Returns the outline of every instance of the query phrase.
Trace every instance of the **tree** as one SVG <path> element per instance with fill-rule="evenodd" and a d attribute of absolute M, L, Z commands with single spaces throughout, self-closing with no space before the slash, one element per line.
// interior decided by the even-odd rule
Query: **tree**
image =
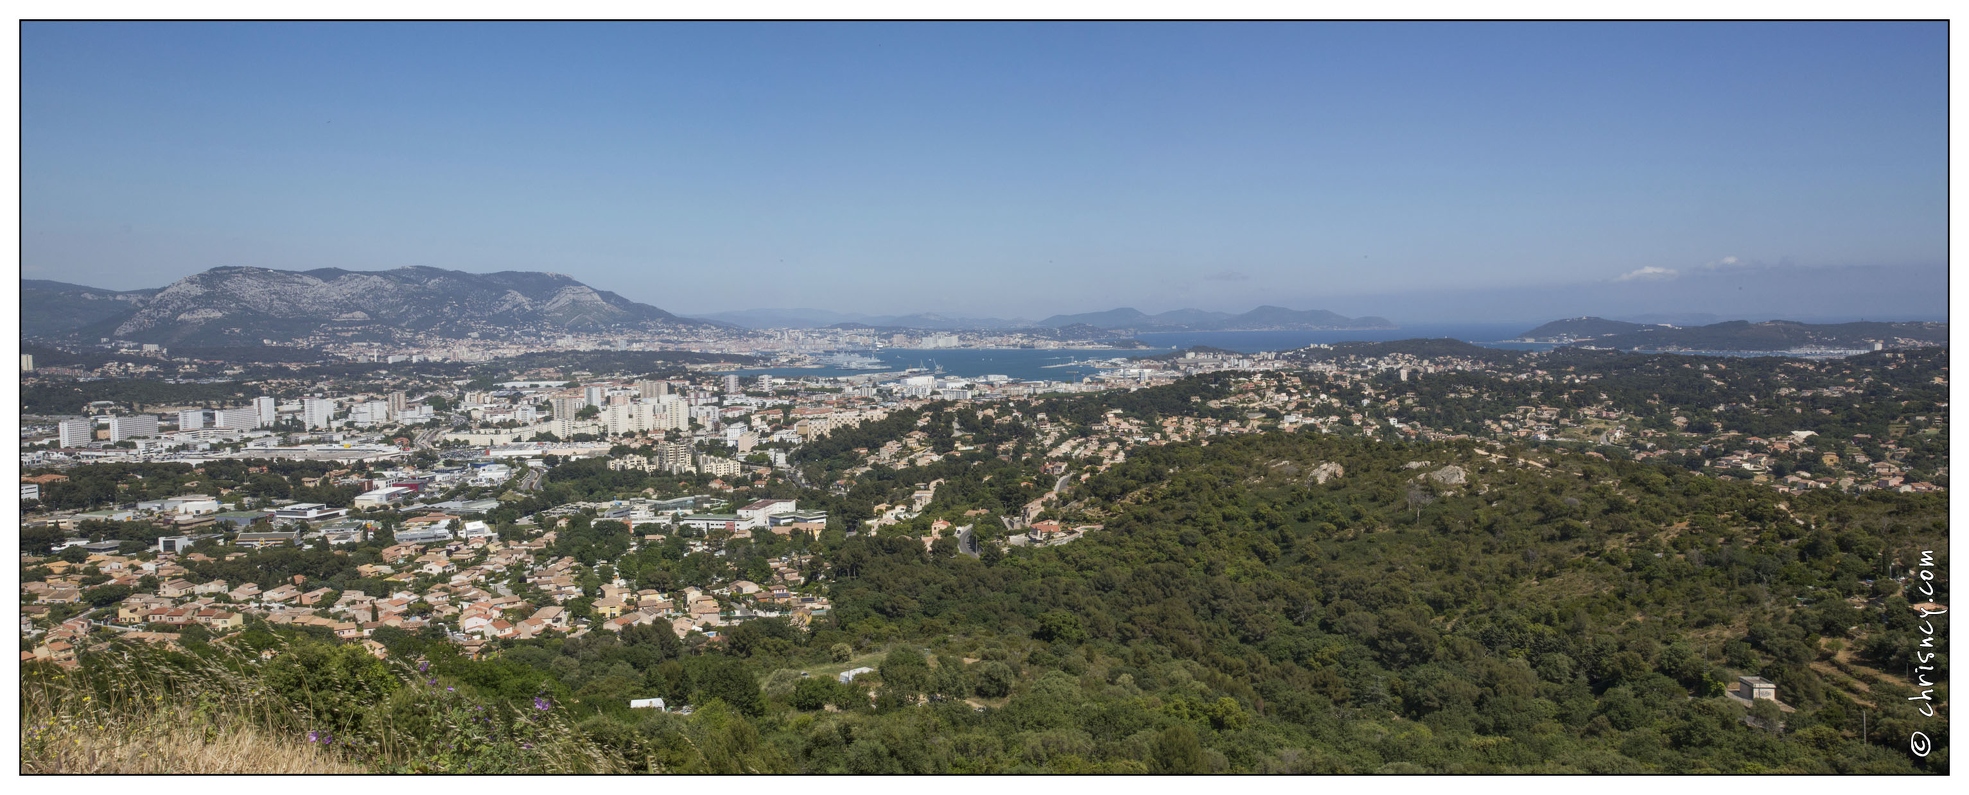
<path fill-rule="evenodd" d="M 129 586 L 111 584 L 83 591 L 83 599 L 94 607 L 102 608 L 122 601 L 134 592 Z"/>
<path fill-rule="evenodd" d="M 1035 639 L 1047 642 L 1063 642 L 1076 643 L 1085 639 L 1086 635 L 1079 618 L 1073 614 L 1062 610 L 1047 611 L 1040 617 L 1039 626 L 1032 634 Z"/>
<path fill-rule="evenodd" d="M 644 624 L 629 627 L 623 630 L 620 637 L 622 643 L 629 648 L 646 648 L 655 653 L 657 659 L 664 660 L 676 659 L 683 654 L 682 644 L 673 631 L 666 626 Z"/>
<path fill-rule="evenodd" d="M 997 661 L 986 661 L 976 665 L 973 669 L 971 690 L 980 697 L 989 698 L 1002 698 L 1010 694 L 1013 684 L 1016 680 L 1016 673 L 1005 663 Z"/>
<path fill-rule="evenodd" d="M 1194 731 L 1187 724 L 1179 724 L 1166 729 L 1157 736 L 1154 744 L 1155 754 L 1154 764 L 1158 772 L 1181 774 L 1205 773 L 1209 772 L 1201 744 Z"/>
<path fill-rule="evenodd" d="M 848 702 L 845 696 L 850 691 L 831 678 L 825 677 L 812 677 L 801 680 L 796 686 L 790 700 L 791 706 L 803 711 L 814 711 L 822 709 L 828 704 L 843 706 Z"/>
<path fill-rule="evenodd" d="M 929 690 L 931 683 L 930 671 L 926 660 L 922 654 L 912 647 L 902 646 L 892 650 L 878 667 L 878 673 L 881 677 L 883 694 L 910 699 Z"/>
<path fill-rule="evenodd" d="M 736 659 L 716 654 L 712 654 L 691 659 L 699 665 L 693 680 L 692 701 L 703 705 L 714 699 L 722 700 L 733 709 L 743 714 L 755 717 L 764 714 L 764 700 L 756 680 L 743 663 Z"/>
<path fill-rule="evenodd" d="M 954 665 L 942 664 L 932 674 L 929 691 L 940 696 L 950 698 L 962 698 L 968 693 L 965 678 Z"/>

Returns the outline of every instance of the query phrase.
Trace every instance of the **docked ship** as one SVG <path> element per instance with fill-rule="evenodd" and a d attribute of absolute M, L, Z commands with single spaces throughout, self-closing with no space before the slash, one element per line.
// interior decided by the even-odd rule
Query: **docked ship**
<path fill-rule="evenodd" d="M 877 370 L 888 369 L 888 365 L 873 356 L 857 353 L 841 353 L 819 360 L 824 365 L 841 369 L 854 370 Z"/>

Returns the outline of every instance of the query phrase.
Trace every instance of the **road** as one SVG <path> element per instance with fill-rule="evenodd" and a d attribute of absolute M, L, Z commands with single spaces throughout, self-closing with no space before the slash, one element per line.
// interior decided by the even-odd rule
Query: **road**
<path fill-rule="evenodd" d="M 523 476 L 519 485 L 519 491 L 541 491 L 543 487 L 545 470 L 529 467 L 527 473 Z"/>
<path fill-rule="evenodd" d="M 427 429 L 416 432 L 413 441 L 414 446 L 421 449 L 434 449 L 435 445 L 432 441 L 443 433 L 443 429 Z"/>
<path fill-rule="evenodd" d="M 788 475 L 795 485 L 803 489 L 813 488 L 806 480 L 802 471 L 796 466 L 788 465 L 778 470 Z"/>

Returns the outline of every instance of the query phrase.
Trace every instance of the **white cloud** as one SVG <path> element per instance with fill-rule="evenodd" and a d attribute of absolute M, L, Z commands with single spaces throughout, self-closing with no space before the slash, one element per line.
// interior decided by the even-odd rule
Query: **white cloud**
<path fill-rule="evenodd" d="M 1643 280 L 1662 280 L 1673 279 L 1679 276 L 1679 272 L 1673 269 L 1651 266 L 1647 266 L 1616 277 L 1614 281 L 1621 282 Z"/>

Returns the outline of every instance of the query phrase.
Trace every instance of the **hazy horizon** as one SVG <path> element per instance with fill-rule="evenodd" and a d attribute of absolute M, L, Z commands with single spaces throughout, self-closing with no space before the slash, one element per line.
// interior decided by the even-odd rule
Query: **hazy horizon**
<path fill-rule="evenodd" d="M 1641 284 L 1619 282 L 1458 290 L 1421 291 L 1317 298 L 1302 302 L 1262 300 L 1247 305 L 1101 304 L 1093 297 L 1080 307 L 1057 311 L 960 312 L 938 307 L 904 306 L 871 311 L 853 311 L 823 306 L 745 306 L 719 310 L 655 303 L 605 283 L 587 283 L 595 289 L 613 292 L 681 316 L 720 319 L 735 315 L 825 313 L 840 317 L 812 325 L 917 315 L 938 315 L 952 318 L 1041 321 L 1049 317 L 1132 308 L 1150 315 L 1190 308 L 1236 315 L 1267 305 L 1297 310 L 1324 310 L 1351 317 L 1382 317 L 1401 325 L 1515 323 L 1538 324 L 1566 318 L 1593 316 L 1641 322 L 1668 322 L 1681 325 L 1738 320 L 1788 320 L 1817 323 L 1861 321 L 1948 321 L 1946 291 L 1937 290 L 1918 296 L 1905 295 L 1906 288 L 1871 268 L 1826 269 L 1815 271 L 1746 268 L 1735 271 L 1703 270 L 1681 281 L 1657 280 Z M 124 285 L 87 284 L 59 279 L 44 280 L 102 289 L 129 290 L 160 288 L 166 284 Z M 1835 293 L 1845 311 L 1825 311 L 1814 306 L 1814 296 Z M 1946 268 L 1911 269 L 1921 279 L 1946 284 Z"/>
<path fill-rule="evenodd" d="M 1576 316 L 1708 313 L 1732 319 L 1947 319 L 1946 24 L 1721 23 L 867 24 L 219 24 L 25 23 L 22 29 L 22 276 L 114 289 L 156 287 L 212 267 L 553 271 L 684 316 L 788 306 L 881 316 L 920 313 L 1025 319 L 1112 309 L 1244 311 L 1263 304 L 1415 322 L 1518 322 Z"/>

